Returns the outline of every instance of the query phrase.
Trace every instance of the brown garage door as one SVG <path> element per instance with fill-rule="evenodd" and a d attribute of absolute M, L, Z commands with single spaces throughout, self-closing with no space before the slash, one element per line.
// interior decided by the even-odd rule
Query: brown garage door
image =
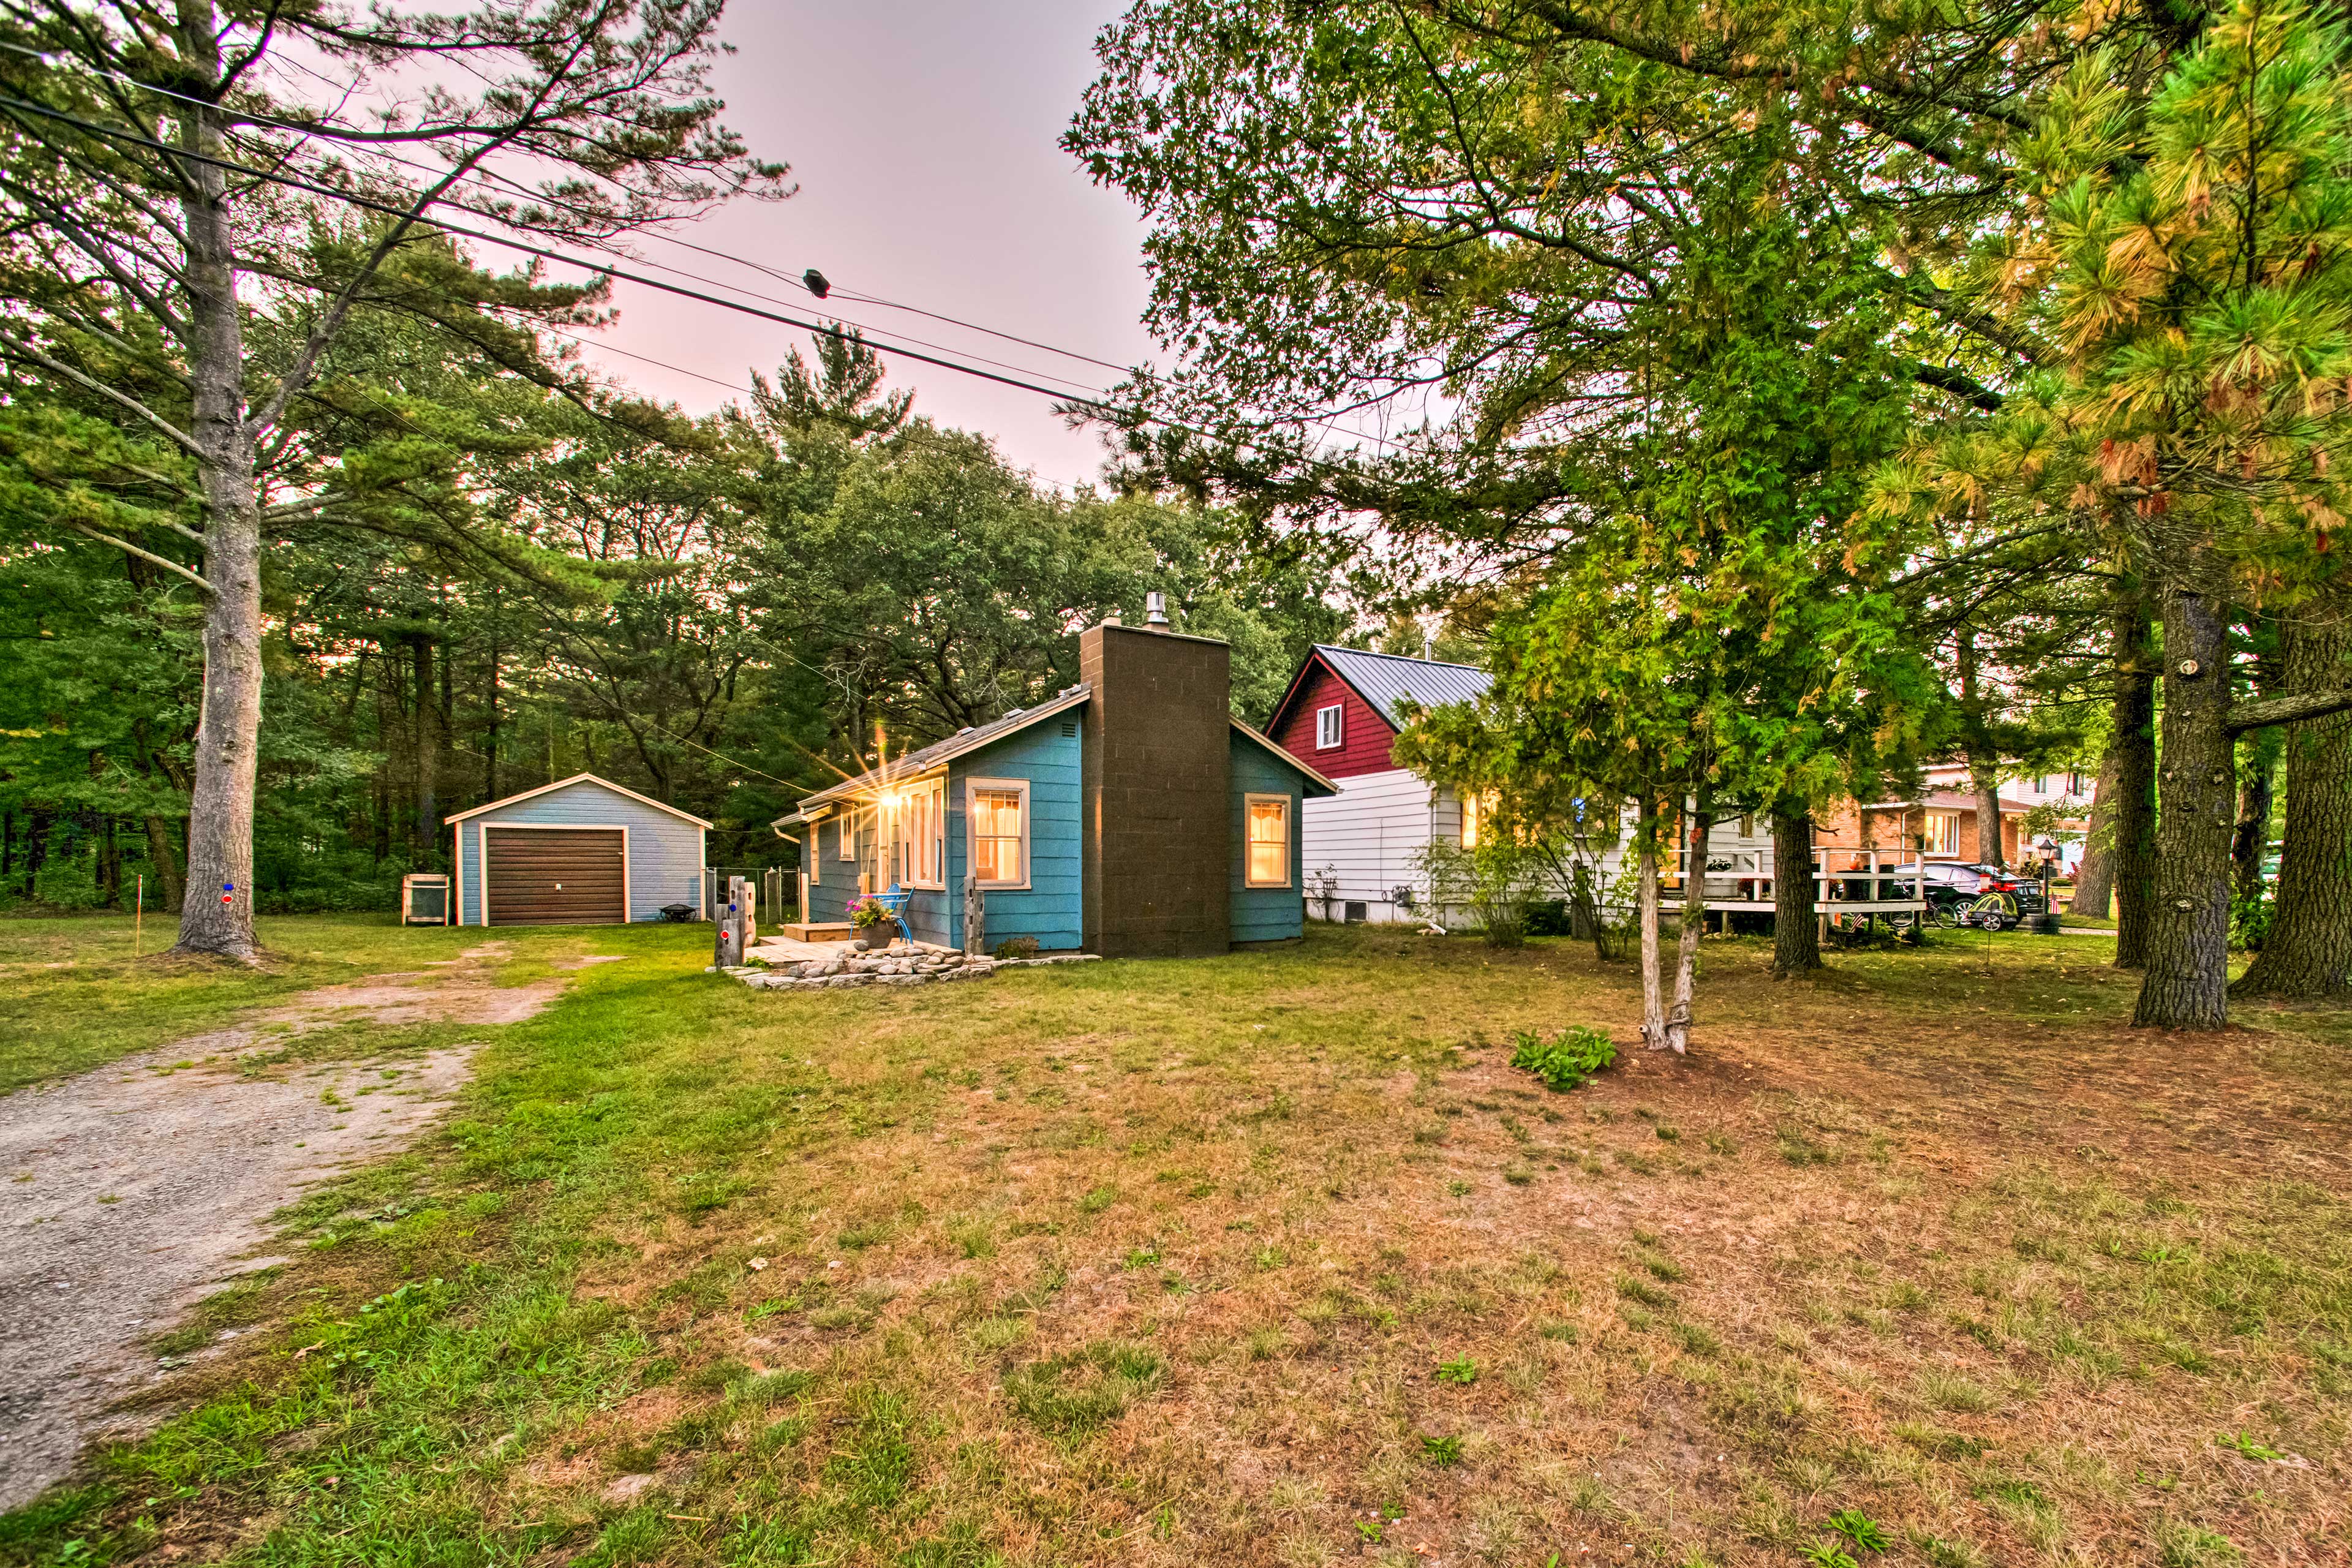
<path fill-rule="evenodd" d="M 624 835 L 620 829 L 520 829 L 485 827 L 488 923 L 493 925 L 622 923 L 625 921 Z"/>

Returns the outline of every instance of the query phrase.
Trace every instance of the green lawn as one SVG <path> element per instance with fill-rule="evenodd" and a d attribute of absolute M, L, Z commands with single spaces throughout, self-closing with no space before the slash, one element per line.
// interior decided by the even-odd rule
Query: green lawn
<path fill-rule="evenodd" d="M 160 918 L 145 922 L 142 956 L 134 956 L 134 925 L 129 918 L 0 919 L 0 1094 L 223 1027 L 263 1006 L 316 988 L 450 961 L 487 940 L 484 931 L 437 927 L 402 928 L 391 915 L 265 918 L 257 926 L 268 958 L 253 968 L 159 957 L 173 941 L 172 922 Z M 601 932 L 564 930 L 499 931 L 516 962 L 500 965 L 500 983 L 520 984 L 545 973 L 545 960 L 596 950 Z"/>
<path fill-rule="evenodd" d="M 2218 1038 L 2150 1038 L 2126 1029 L 2133 982 L 2103 969 L 2106 939 L 1944 938 L 1926 951 L 1840 955 L 1819 984 L 1773 984 L 1754 941 L 1708 941 L 1696 1049 L 1685 1062 L 1633 1054 L 1585 1089 L 1556 1095 L 1508 1067 L 1512 1030 L 1590 1023 L 1631 1040 L 1635 976 L 1564 942 L 1502 954 L 1468 941 L 1316 928 L 1304 948 L 1198 962 L 1111 963 L 897 993 L 757 994 L 705 973 L 707 931 L 641 928 L 592 943 L 638 960 L 590 970 L 541 1018 L 488 1033 L 474 1087 L 441 1132 L 287 1215 L 298 1261 L 204 1310 L 173 1345 L 248 1327 L 177 1377 L 188 1407 L 74 1489 L 0 1521 L 0 1563 L 861 1564 L 1795 1563 L 1832 1544 L 1865 1563 L 2201 1563 L 2343 1560 L 2352 1387 L 2352 1089 L 2343 1015 L 2273 1011 Z M 79 967 L 30 984 L 87 995 Z M 125 1003 L 115 1033 L 165 1032 Z"/>

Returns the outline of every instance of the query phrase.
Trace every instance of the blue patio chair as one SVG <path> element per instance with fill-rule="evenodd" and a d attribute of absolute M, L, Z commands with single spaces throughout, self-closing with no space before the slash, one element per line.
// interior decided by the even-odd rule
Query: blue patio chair
<path fill-rule="evenodd" d="M 866 895 L 871 901 L 881 906 L 898 925 L 902 932 L 906 931 L 905 914 L 911 899 L 911 892 L 895 882 L 882 893 Z"/>

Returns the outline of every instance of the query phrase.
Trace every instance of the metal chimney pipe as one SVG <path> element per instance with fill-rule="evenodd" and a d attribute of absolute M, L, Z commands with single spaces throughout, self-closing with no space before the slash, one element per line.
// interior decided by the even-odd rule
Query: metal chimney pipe
<path fill-rule="evenodd" d="M 1166 596 L 1163 591 L 1148 591 L 1146 603 L 1147 612 L 1146 626 L 1164 627 L 1171 625 L 1166 614 Z"/>

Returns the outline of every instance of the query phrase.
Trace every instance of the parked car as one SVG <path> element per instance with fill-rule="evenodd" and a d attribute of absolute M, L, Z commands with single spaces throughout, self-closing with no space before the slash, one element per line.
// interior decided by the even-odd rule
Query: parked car
<path fill-rule="evenodd" d="M 2013 901 L 2020 916 L 2042 913 L 2043 905 L 2039 880 L 2030 881 L 2000 868 L 1977 863 L 1930 861 L 1920 866 L 1919 895 L 1929 904 L 1928 915 L 1939 924 L 1956 925 L 1962 911 L 1987 893 L 2006 893 Z"/>

